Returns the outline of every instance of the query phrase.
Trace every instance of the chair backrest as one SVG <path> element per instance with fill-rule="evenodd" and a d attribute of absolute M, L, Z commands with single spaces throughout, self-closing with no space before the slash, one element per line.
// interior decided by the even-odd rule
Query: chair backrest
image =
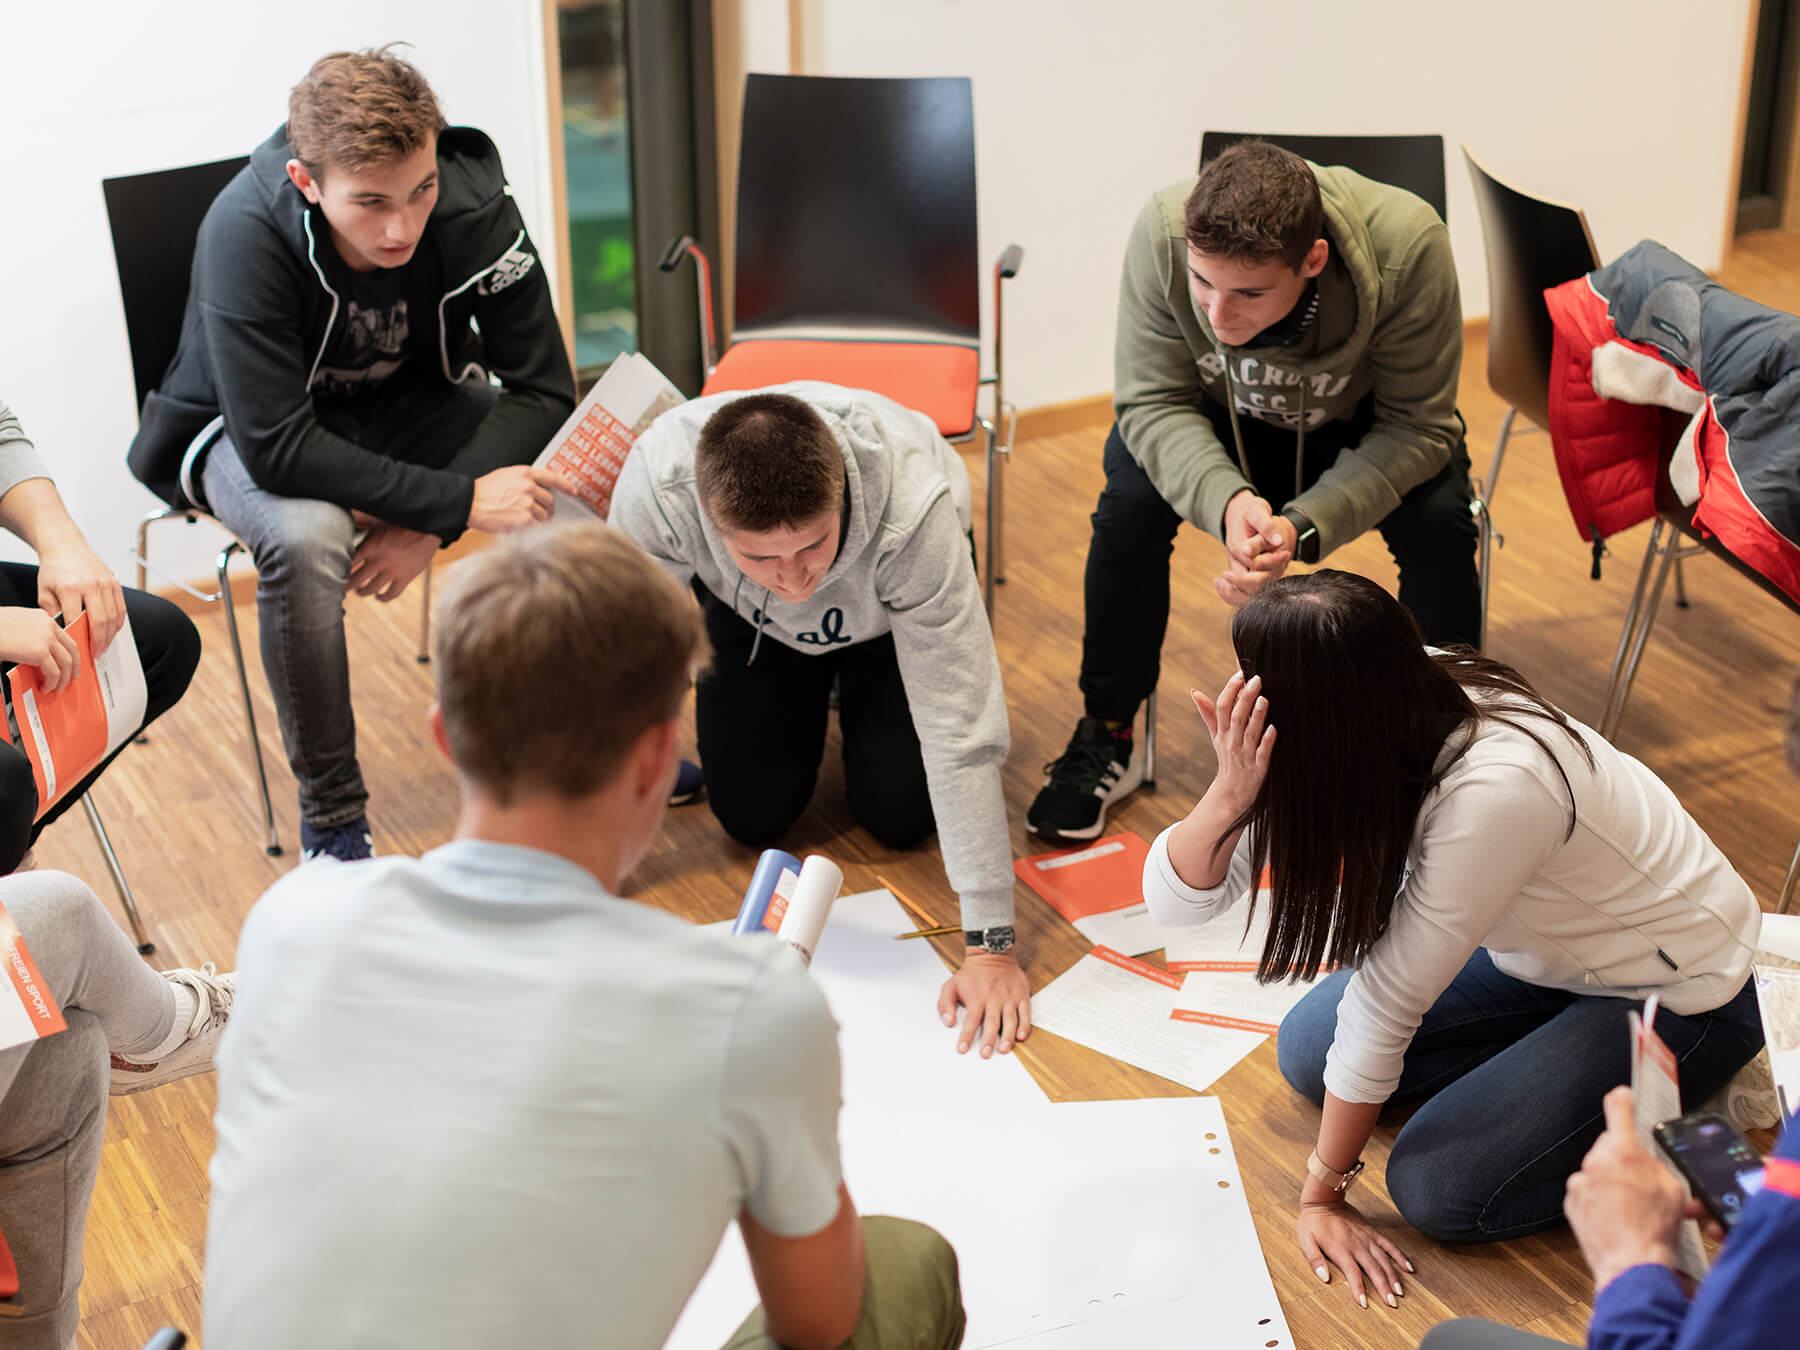
<path fill-rule="evenodd" d="M 1474 188 L 1483 233 L 1489 295 L 1487 380 L 1494 392 L 1540 427 L 1547 427 L 1553 331 L 1543 291 L 1594 270 L 1600 263 L 1584 213 L 1577 208 L 1533 197 L 1505 184 L 1483 168 L 1465 143 L 1462 147 Z"/>
<path fill-rule="evenodd" d="M 980 341 L 972 85 L 968 78 L 850 78 L 751 74 L 746 84 L 738 183 L 734 324 L 737 336 L 774 331 L 887 330 L 925 340 Z"/>
<path fill-rule="evenodd" d="M 214 198 L 248 161 L 242 156 L 185 167 L 107 179 L 102 184 L 116 261 L 139 408 L 147 394 L 160 383 L 175 354 L 179 340 L 198 228 Z"/>
<path fill-rule="evenodd" d="M 1202 166 L 1235 143 L 1252 138 L 1266 140 L 1320 165 L 1342 165 L 1368 178 L 1410 191 L 1432 206 L 1441 219 L 1447 220 L 1445 157 L 1442 135 L 1319 135 L 1210 131 L 1203 133 L 1199 162 Z"/>

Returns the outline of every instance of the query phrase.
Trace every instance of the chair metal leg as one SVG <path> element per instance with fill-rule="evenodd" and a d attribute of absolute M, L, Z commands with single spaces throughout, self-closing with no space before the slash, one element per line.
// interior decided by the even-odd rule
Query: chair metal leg
<path fill-rule="evenodd" d="M 421 664 L 430 662 L 432 568 L 428 565 L 422 575 L 420 629 L 419 645 L 415 661 Z"/>
<path fill-rule="evenodd" d="M 1478 480 L 1472 483 L 1471 511 L 1476 520 L 1478 532 L 1478 562 L 1479 612 L 1477 650 L 1485 650 L 1491 582 L 1492 553 L 1495 546 L 1503 546 L 1504 540 L 1495 529 L 1488 503 L 1490 499 L 1484 495 L 1482 483 Z"/>
<path fill-rule="evenodd" d="M 1485 479 L 1486 499 L 1490 504 L 1497 494 L 1498 479 L 1501 471 L 1504 455 L 1517 413 L 1515 408 L 1508 406 L 1501 422 L 1496 445 L 1489 472 Z"/>
<path fill-rule="evenodd" d="M 997 454 L 990 439 L 989 472 L 989 497 L 991 504 L 990 563 L 995 585 L 1004 584 L 1006 576 L 1004 518 L 1005 512 L 1005 472 L 1010 444 L 1003 442 Z M 1004 408 L 996 410 L 995 429 L 1005 425 L 1006 416 Z"/>
<path fill-rule="evenodd" d="M 1797 844 L 1780 893 L 1776 913 L 1787 914 L 1796 892 L 1800 885 L 1800 844 Z"/>
<path fill-rule="evenodd" d="M 1679 550 L 1680 533 L 1658 518 L 1653 524 L 1644 562 L 1615 655 L 1605 703 L 1597 729 L 1610 741 L 1615 735 L 1670 572 Z M 1654 581 L 1649 577 L 1654 563 Z"/>
<path fill-rule="evenodd" d="M 140 913 L 135 903 L 130 887 L 115 853 L 97 807 L 90 793 L 82 796 L 82 804 L 88 821 L 108 868 L 122 908 L 126 916 L 139 953 L 145 955 L 153 954 L 156 946 L 147 936 Z"/>
<path fill-rule="evenodd" d="M 1686 591 L 1683 561 L 1679 553 L 1674 562 L 1675 603 L 1679 608 L 1686 609 L 1690 607 Z"/>
<path fill-rule="evenodd" d="M 264 852 L 269 856 L 280 856 L 283 851 L 278 838 L 260 742 L 256 726 L 246 667 L 228 574 L 229 563 L 234 554 L 243 550 L 242 544 L 234 539 L 219 554 L 217 560 L 217 575 L 245 711 L 252 760 L 263 806 L 267 841 Z"/>
<path fill-rule="evenodd" d="M 1143 786 L 1154 787 L 1156 778 L 1157 738 L 1157 692 L 1153 689 L 1145 701 L 1144 768 Z"/>

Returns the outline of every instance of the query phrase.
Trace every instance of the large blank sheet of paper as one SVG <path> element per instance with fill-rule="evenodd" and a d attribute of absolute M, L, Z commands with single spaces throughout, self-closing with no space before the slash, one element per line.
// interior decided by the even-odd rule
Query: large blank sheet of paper
<path fill-rule="evenodd" d="M 1033 1025 L 1202 1092 L 1266 1039 L 1266 1033 L 1174 1019 L 1183 979 L 1100 946 L 1033 997 Z"/>
<path fill-rule="evenodd" d="M 915 1218 L 940 1230 L 957 1249 L 969 1322 L 963 1346 L 1066 1350 L 1206 1344 L 1228 1350 L 1292 1345 L 1251 1221 L 1220 1107 L 1212 1097 L 1052 1105 L 1015 1059 L 955 1055 L 952 1032 L 935 1017 L 935 993 L 948 973 L 924 943 L 892 938 L 913 925 L 885 891 L 840 898 L 812 965 L 839 1022 L 845 1099 L 840 1128 L 846 1181 L 860 1211 Z M 727 1235 L 667 1344 L 671 1350 L 716 1350 L 758 1300 L 735 1226 Z"/>

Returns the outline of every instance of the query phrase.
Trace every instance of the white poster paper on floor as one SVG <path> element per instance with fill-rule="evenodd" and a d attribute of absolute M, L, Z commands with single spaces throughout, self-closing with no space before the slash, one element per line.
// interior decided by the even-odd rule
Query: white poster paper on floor
<path fill-rule="evenodd" d="M 1202 1092 L 1266 1039 L 1267 1034 L 1173 1020 L 1183 978 L 1098 947 L 1033 997 L 1033 1025 Z"/>
<path fill-rule="evenodd" d="M 935 994 L 948 972 L 923 942 L 892 940 L 913 925 L 884 891 L 839 899 L 812 966 L 840 1023 L 845 1103 L 840 1123 L 846 1183 L 863 1214 L 895 1214 L 932 1224 L 957 1248 L 968 1315 L 967 1350 L 1022 1345 L 1034 1350 L 1210 1345 L 1229 1350 L 1292 1345 L 1254 1230 L 1218 1102 L 1211 1097 L 1052 1105 L 1015 1059 L 955 1055 L 952 1032 L 935 1017 Z M 669 1350 L 717 1350 L 758 1299 L 734 1225 L 668 1342 Z"/>

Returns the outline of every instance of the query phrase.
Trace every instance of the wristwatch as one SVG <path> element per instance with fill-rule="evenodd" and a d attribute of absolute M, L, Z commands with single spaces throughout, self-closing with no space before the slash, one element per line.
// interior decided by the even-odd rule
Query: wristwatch
<path fill-rule="evenodd" d="M 981 930 L 964 930 L 965 945 L 970 948 L 979 948 L 989 954 L 999 954 L 1007 952 L 1015 945 L 1015 929 L 1010 925 L 988 927 Z"/>
<path fill-rule="evenodd" d="M 1312 1178 L 1325 1184 L 1338 1194 L 1343 1194 L 1360 1175 L 1366 1166 L 1364 1160 L 1358 1159 L 1347 1172 L 1339 1172 L 1324 1163 L 1315 1149 L 1307 1159 L 1307 1170 Z"/>
<path fill-rule="evenodd" d="M 1283 517 L 1293 524 L 1297 532 L 1295 548 L 1295 559 L 1305 564 L 1316 564 L 1319 559 L 1320 538 L 1317 528 L 1309 518 L 1297 508 L 1290 506 L 1282 510 Z"/>

